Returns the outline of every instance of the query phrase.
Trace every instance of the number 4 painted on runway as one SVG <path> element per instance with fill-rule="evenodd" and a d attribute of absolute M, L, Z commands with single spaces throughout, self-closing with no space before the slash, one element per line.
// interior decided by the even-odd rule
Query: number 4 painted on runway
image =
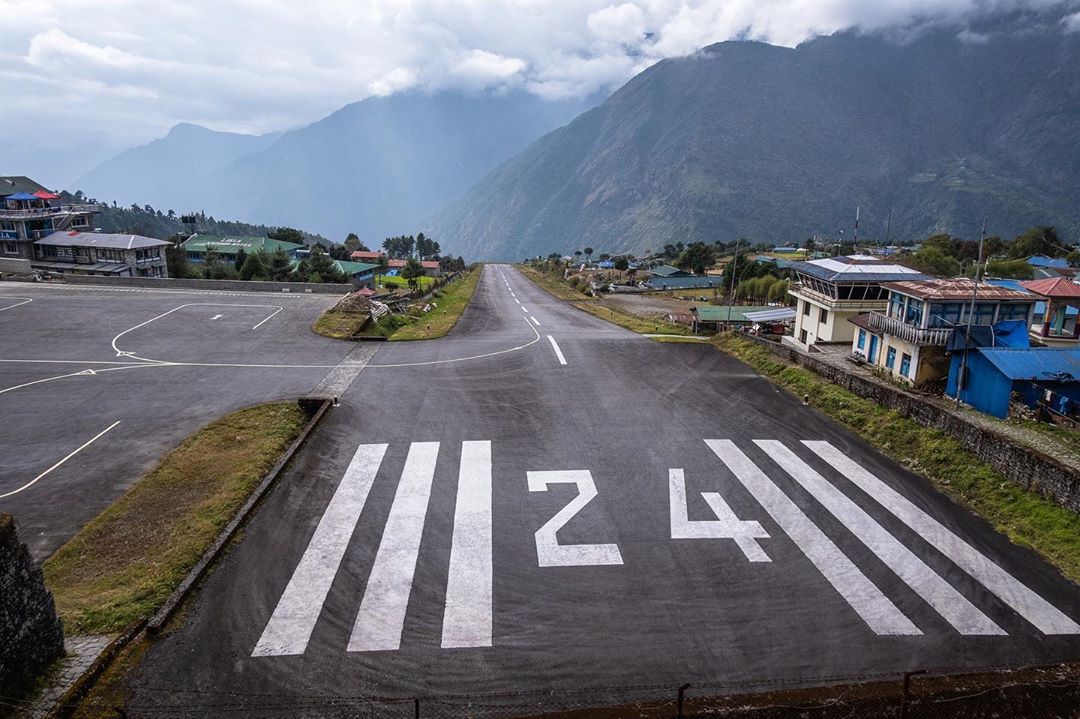
<path fill-rule="evenodd" d="M 598 494 L 591 473 L 587 470 L 571 470 L 567 471 L 545 471 L 527 472 L 529 491 L 547 491 L 549 484 L 576 484 L 579 494 L 535 533 L 535 540 L 540 567 L 566 566 L 623 565 L 621 554 L 616 544 L 594 544 L 560 545 L 557 538 L 557 532 Z"/>
<path fill-rule="evenodd" d="M 717 517 L 717 520 L 696 520 L 692 521 L 688 519 L 688 507 L 684 471 L 680 469 L 669 469 L 670 526 L 672 539 L 702 539 L 709 538 L 732 539 L 751 562 L 770 562 L 771 560 L 757 542 L 756 539 L 769 538 L 768 534 L 757 521 L 740 521 L 718 492 L 703 492 L 702 496 Z"/>

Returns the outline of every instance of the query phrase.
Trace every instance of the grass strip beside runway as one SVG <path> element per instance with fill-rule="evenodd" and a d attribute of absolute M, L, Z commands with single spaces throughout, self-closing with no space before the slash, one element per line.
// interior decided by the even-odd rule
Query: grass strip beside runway
<path fill-rule="evenodd" d="M 113 633 L 121 630 L 140 617 L 149 617 L 172 592 L 303 427 L 307 417 L 296 403 L 281 402 L 260 405 L 231 413 L 199 430 L 167 455 L 120 498 L 88 524 L 44 563 L 43 569 L 68 635 Z"/>
<path fill-rule="evenodd" d="M 454 327 L 473 297 L 482 271 L 483 265 L 472 265 L 461 277 L 439 289 L 428 303 L 435 306 L 430 311 L 414 318 L 412 322 L 400 328 L 390 336 L 390 341 L 404 341 L 434 339 L 446 336 Z"/>
<path fill-rule="evenodd" d="M 717 336 L 712 342 L 717 348 L 738 358 L 777 384 L 799 397 L 809 395 L 810 405 L 851 430 L 893 459 L 928 479 L 939 489 L 983 517 L 1014 542 L 1033 549 L 1062 571 L 1071 581 L 1080 582 L 1080 515 L 1025 490 L 967 451 L 959 441 L 940 431 L 924 427 L 894 411 L 857 396 L 804 368 L 785 362 L 766 348 L 731 334 Z"/>
<path fill-rule="evenodd" d="M 368 319 L 368 314 L 357 312 L 339 310 L 335 308 L 331 308 L 323 313 L 312 326 L 312 330 L 317 334 L 334 339 L 348 339 L 354 336 Z"/>

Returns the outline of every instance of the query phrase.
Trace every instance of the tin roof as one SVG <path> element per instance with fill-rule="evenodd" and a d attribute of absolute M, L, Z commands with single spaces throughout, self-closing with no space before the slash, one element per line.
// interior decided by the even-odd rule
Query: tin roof
<path fill-rule="evenodd" d="M 916 270 L 893 262 L 868 255 L 854 255 L 834 258 L 824 258 L 816 260 L 792 263 L 791 267 L 801 273 L 832 282 L 884 282 L 902 280 L 919 280 L 928 278 Z"/>
<path fill-rule="evenodd" d="M 42 239 L 35 242 L 36 245 L 44 245 L 78 247 L 97 247 L 115 249 L 139 249 L 169 245 L 169 242 L 137 235 L 97 233 L 85 233 L 73 231 L 71 232 L 55 232 Z"/>
<path fill-rule="evenodd" d="M 234 236 L 214 235 L 198 233 L 187 239 L 182 245 L 186 251 L 206 251 L 208 247 L 213 247 L 218 253 L 233 254 L 238 253 L 241 249 L 249 254 L 259 250 L 264 250 L 271 253 L 280 248 L 288 253 L 298 249 L 303 249 L 304 245 L 260 236 Z"/>
<path fill-rule="evenodd" d="M 1037 267 L 1062 268 L 1068 268 L 1069 264 L 1067 260 L 1058 258 L 1051 258 L 1044 255 L 1035 255 L 1027 258 L 1027 264 Z"/>
<path fill-rule="evenodd" d="M 1080 348 L 1022 348 L 982 347 L 977 350 L 1000 372 L 1011 380 L 1080 381 Z"/>
<path fill-rule="evenodd" d="M 1044 297 L 1055 298 L 1080 298 L 1080 286 L 1065 277 L 1057 277 L 1037 280 L 1024 281 L 1020 283 L 1024 288 Z"/>
<path fill-rule="evenodd" d="M 785 309 L 771 306 L 731 306 L 729 315 L 729 306 L 703 305 L 694 308 L 697 317 L 700 321 L 711 322 L 722 322 L 730 320 L 734 322 L 756 321 L 745 316 L 748 314 L 755 314 L 770 311 L 775 311 Z"/>
<path fill-rule="evenodd" d="M 961 278 L 946 279 L 936 278 L 920 281 L 900 281 L 884 283 L 882 287 L 891 291 L 921 299 L 932 300 L 966 300 L 971 298 L 973 289 L 973 280 Z M 1035 302 L 1036 298 L 1029 293 L 981 281 L 978 286 L 978 299 L 1023 300 Z"/>

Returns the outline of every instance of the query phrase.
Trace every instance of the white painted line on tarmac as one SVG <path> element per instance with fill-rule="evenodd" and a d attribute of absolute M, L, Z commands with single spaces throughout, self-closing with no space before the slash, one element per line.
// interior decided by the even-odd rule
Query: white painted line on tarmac
<path fill-rule="evenodd" d="M 803 441 L 806 446 L 879 503 L 1015 611 L 1045 634 L 1080 634 L 1080 625 L 1068 617 L 895 490 L 853 461 L 826 441 Z"/>
<path fill-rule="evenodd" d="M 358 447 L 291 578 L 253 651 L 251 656 L 275 656 L 303 654 L 362 511 L 387 448 L 387 444 L 363 444 Z"/>
<path fill-rule="evenodd" d="M 278 314 L 283 311 L 283 307 L 279 307 L 276 311 L 272 313 L 254 326 L 253 325 L 252 330 L 258 329 L 263 324 L 271 319 Z"/>
<path fill-rule="evenodd" d="M 439 448 L 439 442 L 415 442 L 411 445 L 369 577 L 348 645 L 348 651 L 395 650 L 399 648 L 427 511 Z"/>
<path fill-rule="evenodd" d="M 518 301 L 515 297 L 515 302 L 520 305 L 521 303 L 519 299 Z"/>
<path fill-rule="evenodd" d="M 756 444 L 848 529 L 880 559 L 962 635 L 1006 635 L 1005 631 L 990 619 L 847 496 L 797 456 L 781 442 L 774 440 L 754 440 Z"/>
<path fill-rule="evenodd" d="M 0 308 L 0 312 L 12 309 L 29 303 L 33 301 L 33 298 L 15 297 L 5 295 L 0 297 L 4 299 L 13 299 L 24 300 L 15 304 Z"/>
<path fill-rule="evenodd" d="M 211 321 L 216 320 L 224 316 L 225 315 L 219 314 L 215 315 L 210 318 Z"/>
<path fill-rule="evenodd" d="M 462 443 L 461 458 L 443 623 L 441 647 L 446 648 L 492 646 L 492 598 L 493 594 L 492 543 L 492 466 L 490 441 L 467 441 Z"/>
<path fill-rule="evenodd" d="M 523 312 L 524 312 L 528 313 L 528 309 L 523 306 L 521 308 Z"/>
<path fill-rule="evenodd" d="M 536 326 L 540 326 L 540 322 L 534 317 L 530 316 L 529 318 Z"/>
<path fill-rule="evenodd" d="M 13 391 L 39 384 L 77 376 L 86 376 L 86 371 L 79 371 L 56 376 L 48 377 L 14 386 L 0 389 L 0 395 Z M 118 366 L 110 367 L 104 369 L 96 370 L 97 374 L 112 371 L 152 367 L 169 366 L 155 363 L 139 363 L 133 364 L 129 363 Z"/>
<path fill-rule="evenodd" d="M 802 511 L 799 507 L 730 440 L 705 440 L 706 444 L 765 509 L 825 578 L 874 632 L 880 635 L 922 635 L 921 631 L 900 611 Z"/>
<path fill-rule="evenodd" d="M 0 500 L 22 492 L 35 484 L 44 477 L 62 465 L 74 456 L 89 446 L 98 439 L 118 425 L 121 421 L 117 421 L 96 435 L 79 447 L 67 455 L 23 486 L 4 494 L 0 494 Z"/>
<path fill-rule="evenodd" d="M 562 352 L 552 335 L 548 335 L 547 337 L 556 355 L 558 360 L 561 365 L 567 365 L 567 362 Z"/>

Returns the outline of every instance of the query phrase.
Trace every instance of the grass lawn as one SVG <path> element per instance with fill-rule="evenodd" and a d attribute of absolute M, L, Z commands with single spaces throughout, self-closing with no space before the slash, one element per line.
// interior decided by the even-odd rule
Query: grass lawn
<path fill-rule="evenodd" d="M 541 272 L 527 265 L 519 264 L 514 266 L 531 280 L 550 294 L 560 299 L 571 301 L 579 301 L 589 299 L 585 293 L 573 287 L 561 278 L 545 272 Z"/>
<path fill-rule="evenodd" d="M 428 301 L 438 306 L 427 313 L 413 318 L 411 322 L 397 329 L 389 337 L 391 341 L 400 341 L 423 340 L 444 337 L 454 327 L 472 298 L 478 283 L 482 271 L 483 265 L 474 265 L 456 280 L 440 288 L 437 296 Z"/>
<path fill-rule="evenodd" d="M 967 451 L 959 441 L 940 431 L 923 427 L 894 411 L 852 394 L 804 368 L 789 364 L 765 348 L 751 341 L 731 335 L 720 335 L 712 341 L 716 347 L 740 359 L 797 397 L 808 394 L 812 406 L 847 427 L 895 460 L 932 481 L 939 489 L 982 516 L 1013 541 L 1036 551 L 1057 567 L 1072 581 L 1080 583 L 1080 515 L 1025 490 Z"/>
<path fill-rule="evenodd" d="M 376 278 L 379 286 L 389 288 L 393 288 L 409 290 L 411 289 L 408 284 L 408 280 L 399 276 L 390 276 L 380 275 Z M 420 289 L 427 290 L 435 283 L 435 278 L 426 275 L 416 278 Z"/>
<path fill-rule="evenodd" d="M 348 339 L 355 335 L 368 319 L 368 313 L 339 310 L 331 308 L 323 313 L 312 326 L 312 330 L 317 334 L 335 339 Z"/>
<path fill-rule="evenodd" d="M 87 525 L 44 563 L 43 569 L 68 635 L 114 633 L 155 612 L 190 570 L 305 424 L 308 418 L 296 403 L 280 402 L 260 405 L 231 413 L 198 431 L 164 457 L 160 464 Z"/>

